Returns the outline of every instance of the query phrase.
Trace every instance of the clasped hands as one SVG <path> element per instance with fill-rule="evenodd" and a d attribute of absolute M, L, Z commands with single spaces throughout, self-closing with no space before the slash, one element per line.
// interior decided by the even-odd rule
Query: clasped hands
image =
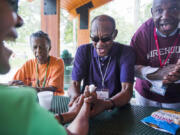
<path fill-rule="evenodd" d="M 95 91 L 91 93 L 89 91 L 89 87 L 87 86 L 86 85 L 84 93 L 73 97 L 71 97 L 71 100 L 68 106 L 69 106 L 69 110 L 70 112 L 74 111 L 77 115 L 79 111 L 80 110 L 83 103 L 83 102 L 87 102 L 91 107 L 89 108 L 91 108 L 90 112 L 90 116 L 94 116 L 100 113 L 106 109 L 106 103 L 105 103 L 106 101 L 101 99 L 97 99 L 97 95 Z"/>

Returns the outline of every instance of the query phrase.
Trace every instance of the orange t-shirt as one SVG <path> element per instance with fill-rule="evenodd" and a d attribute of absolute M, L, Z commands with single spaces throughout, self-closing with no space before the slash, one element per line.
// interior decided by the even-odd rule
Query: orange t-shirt
<path fill-rule="evenodd" d="M 57 92 L 64 93 L 64 89 L 63 91 L 64 85 L 64 63 L 62 59 L 51 56 L 50 55 L 50 60 L 47 72 L 46 81 L 45 87 L 49 87 L 52 86 L 57 88 Z M 32 59 L 28 61 L 15 73 L 13 80 L 19 80 L 23 81 L 25 85 L 31 86 L 33 87 L 37 87 L 36 84 L 36 79 L 37 81 L 36 75 L 37 77 L 36 68 L 37 61 L 36 59 Z M 47 64 L 38 64 L 38 76 L 40 83 L 40 87 L 42 87 L 44 79 L 46 72 Z"/>

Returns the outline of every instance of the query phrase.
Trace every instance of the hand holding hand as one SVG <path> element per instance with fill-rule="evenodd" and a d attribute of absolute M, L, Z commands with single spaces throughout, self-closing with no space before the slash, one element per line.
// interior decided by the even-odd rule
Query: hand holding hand
<path fill-rule="evenodd" d="M 74 113 L 76 116 L 78 114 L 81 108 L 84 101 L 84 97 L 85 96 L 81 95 L 79 97 L 74 100 L 73 104 L 69 107 L 69 111 L 68 112 Z"/>
<path fill-rule="evenodd" d="M 75 95 L 70 97 L 70 101 L 68 105 L 70 108 L 72 106 L 75 101 L 79 96 L 80 95 Z"/>
<path fill-rule="evenodd" d="M 96 101 L 92 108 L 91 112 L 91 116 L 94 116 L 102 112 L 106 109 L 106 102 L 104 100 L 100 99 L 96 99 Z"/>
<path fill-rule="evenodd" d="M 83 94 L 86 99 L 86 102 L 94 104 L 92 103 L 96 102 L 97 98 L 97 95 L 95 90 L 91 91 L 89 90 L 89 86 L 86 86 L 85 89 L 84 94 Z M 96 87 L 95 86 L 95 88 L 96 88 Z"/>
<path fill-rule="evenodd" d="M 19 85 L 24 85 L 24 82 L 20 80 L 12 80 L 14 81 L 10 81 L 9 84 L 10 85 L 16 86 Z"/>

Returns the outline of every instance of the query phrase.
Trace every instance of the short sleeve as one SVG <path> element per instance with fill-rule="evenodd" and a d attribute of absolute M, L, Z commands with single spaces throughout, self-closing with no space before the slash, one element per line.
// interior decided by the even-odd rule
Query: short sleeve
<path fill-rule="evenodd" d="M 124 46 L 123 51 L 120 58 L 120 67 L 121 65 L 120 69 L 121 73 L 120 71 L 120 78 L 121 82 L 126 82 L 133 83 L 134 81 L 134 67 L 136 59 L 136 56 L 134 51 L 132 47 L 125 47 Z"/>
<path fill-rule="evenodd" d="M 88 71 L 89 59 L 88 60 L 89 56 L 88 57 L 90 49 L 88 52 L 87 49 L 88 49 L 87 45 L 83 45 L 81 46 L 77 49 L 77 50 L 74 61 L 72 73 L 72 80 L 80 81 L 84 78 L 85 78 Z"/>

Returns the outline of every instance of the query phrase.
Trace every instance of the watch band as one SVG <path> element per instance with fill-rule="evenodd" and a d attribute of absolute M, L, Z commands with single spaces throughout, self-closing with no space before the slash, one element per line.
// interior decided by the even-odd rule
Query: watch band
<path fill-rule="evenodd" d="M 115 108 L 116 107 L 115 103 L 111 98 L 107 98 L 106 100 L 111 102 L 112 103 L 112 107 L 110 108 L 111 110 Z"/>

